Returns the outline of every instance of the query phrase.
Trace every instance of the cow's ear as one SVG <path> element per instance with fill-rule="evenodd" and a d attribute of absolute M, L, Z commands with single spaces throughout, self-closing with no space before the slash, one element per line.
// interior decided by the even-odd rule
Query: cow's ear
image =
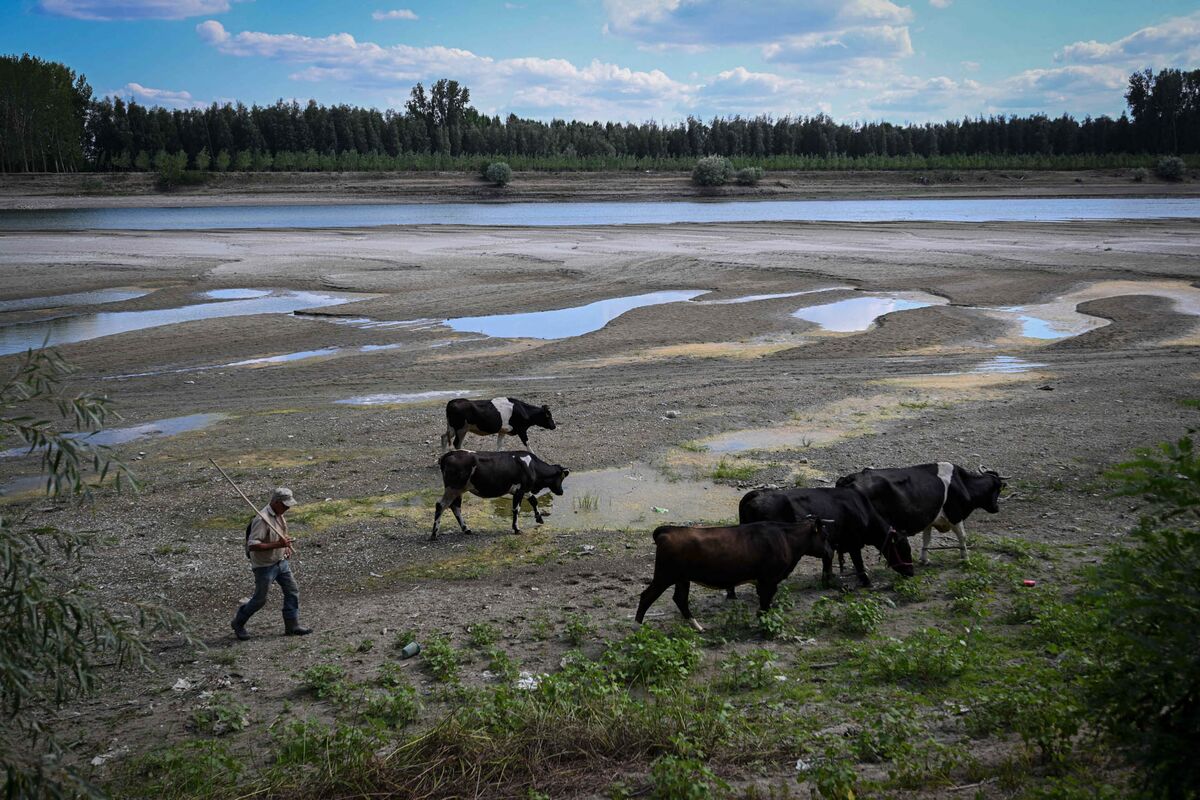
<path fill-rule="evenodd" d="M 543 404 L 541 407 L 542 410 L 547 412 L 550 410 L 548 404 Z"/>
<path fill-rule="evenodd" d="M 562 477 L 566 477 L 570 474 L 570 470 L 565 468 L 562 471 Z"/>

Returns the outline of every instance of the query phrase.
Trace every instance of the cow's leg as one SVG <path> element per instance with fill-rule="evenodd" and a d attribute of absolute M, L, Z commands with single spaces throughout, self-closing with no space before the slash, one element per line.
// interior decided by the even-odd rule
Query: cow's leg
<path fill-rule="evenodd" d="M 453 502 L 450 507 L 456 518 L 460 526 L 462 533 L 467 534 L 471 534 L 472 532 L 466 525 L 461 513 L 462 497 L 460 494 Z"/>
<path fill-rule="evenodd" d="M 442 452 L 445 453 L 449 451 L 451 443 L 453 440 L 455 435 L 455 431 L 452 427 L 448 425 L 445 433 L 441 437 L 441 444 Z"/>
<path fill-rule="evenodd" d="M 503 441 L 505 437 L 505 433 L 502 431 L 497 434 L 496 450 L 499 451 L 503 449 Z"/>
<path fill-rule="evenodd" d="M 963 522 L 961 521 L 957 523 L 953 523 L 951 527 L 957 538 L 960 550 L 961 559 L 966 560 L 968 556 L 968 552 L 965 537 L 965 530 Z"/>
<path fill-rule="evenodd" d="M 922 531 L 922 546 L 919 560 L 919 564 L 925 566 L 929 565 L 928 553 L 932 538 L 933 525 L 931 524 Z"/>
<path fill-rule="evenodd" d="M 726 600 L 737 600 L 736 589 L 733 585 L 726 589 Z"/>
<path fill-rule="evenodd" d="M 453 449 L 457 450 L 462 449 L 462 444 L 468 429 L 464 426 L 463 428 L 453 431 Z"/>
<path fill-rule="evenodd" d="M 536 523 L 540 525 L 544 522 L 543 516 L 538 507 L 537 498 L 534 494 L 530 494 L 528 498 L 530 504 L 535 516 Z"/>
<path fill-rule="evenodd" d="M 832 560 L 832 554 L 822 556 L 822 584 L 824 588 L 831 588 L 833 585 Z M 839 561 L 843 556 L 839 551 Z"/>
<path fill-rule="evenodd" d="M 851 549 L 850 553 L 853 564 L 861 586 L 866 587 L 871 586 L 871 580 L 865 569 L 862 556 L 861 548 L 856 549 Z"/>
<path fill-rule="evenodd" d="M 520 532 L 518 525 L 518 517 L 520 504 L 524 494 L 523 492 L 519 491 L 513 494 L 512 507 L 512 529 L 514 534 L 519 534 Z"/>
<path fill-rule="evenodd" d="M 838 561 L 839 573 L 844 573 L 845 569 L 845 556 L 844 552 L 838 552 Z"/>
<path fill-rule="evenodd" d="M 654 601 L 658 599 L 670 584 L 670 581 L 662 580 L 656 575 L 646 589 L 641 593 L 639 605 L 634 619 L 640 624 L 643 622 L 644 616 L 647 610 Z"/>
<path fill-rule="evenodd" d="M 453 489 L 446 488 L 442 497 L 435 505 L 435 512 L 430 540 L 436 539 L 440 526 L 440 519 L 445 509 L 451 506 L 458 495 Z"/>
<path fill-rule="evenodd" d="M 691 624 L 693 628 L 699 632 L 703 631 L 702 627 L 692 616 L 688 603 L 689 596 L 690 582 L 686 580 L 681 580 L 676 583 L 675 591 L 673 595 L 673 599 L 685 619 Z"/>
<path fill-rule="evenodd" d="M 774 597 L 776 593 L 778 584 L 768 581 L 759 580 L 756 587 L 760 606 L 759 613 L 761 614 L 769 610 Z"/>
<path fill-rule="evenodd" d="M 522 430 L 523 431 L 517 431 L 516 433 L 523 445 L 525 450 L 529 451 L 530 450 L 527 436 L 527 432 Z"/>

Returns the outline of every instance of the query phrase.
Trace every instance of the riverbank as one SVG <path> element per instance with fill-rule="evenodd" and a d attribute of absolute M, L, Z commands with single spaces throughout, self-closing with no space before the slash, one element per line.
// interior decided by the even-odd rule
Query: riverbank
<path fill-rule="evenodd" d="M 817 172 L 770 171 L 757 186 L 695 187 L 687 173 L 643 173 L 519 172 L 506 187 L 494 187 L 473 173 L 213 173 L 203 185 L 160 192 L 155 188 L 156 176 L 150 173 L 5 174 L 0 183 L 0 209 L 32 209 L 239 205 L 251 203 L 269 205 L 378 203 L 636 201 L 869 199 L 873 198 L 1098 197 L 1200 197 L 1200 183 L 1193 179 L 1171 184 L 1152 177 L 1136 182 L 1133 169 L 1072 171 L 968 170 Z"/>

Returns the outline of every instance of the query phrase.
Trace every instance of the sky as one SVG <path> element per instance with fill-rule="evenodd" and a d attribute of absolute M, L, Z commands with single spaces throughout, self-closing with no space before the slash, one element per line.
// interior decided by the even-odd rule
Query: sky
<path fill-rule="evenodd" d="M 96 94 L 132 98 L 144 104 L 182 108 L 229 102 L 268 104 L 280 99 L 401 109 L 414 83 L 451 78 L 470 88 L 472 105 L 487 114 L 608 121 L 675 121 L 688 117 L 828 114 L 839 121 L 925 122 L 989 114 L 1120 115 L 1127 78 L 1134 69 L 1200 68 L 1200 2 L 1104 0 L 604 0 L 435 0 L 0 0 L 0 54 L 25 53 L 61 62 L 86 75 Z"/>

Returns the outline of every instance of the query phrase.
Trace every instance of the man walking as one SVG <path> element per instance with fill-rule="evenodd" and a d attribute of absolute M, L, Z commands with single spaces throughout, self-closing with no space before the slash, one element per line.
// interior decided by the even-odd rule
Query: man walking
<path fill-rule="evenodd" d="M 295 505 L 295 497 L 289 488 L 274 489 L 268 506 L 259 511 L 253 520 L 247 537 L 246 546 L 255 580 L 255 590 L 253 596 L 239 607 L 231 625 L 238 640 L 246 640 L 251 637 L 244 627 L 249 618 L 264 605 L 272 582 L 278 582 L 284 594 L 283 615 L 286 635 L 306 635 L 312 630 L 299 625 L 299 589 L 288 562 L 293 550 L 293 543 L 287 535 L 287 525 L 284 516 L 288 509 Z"/>

